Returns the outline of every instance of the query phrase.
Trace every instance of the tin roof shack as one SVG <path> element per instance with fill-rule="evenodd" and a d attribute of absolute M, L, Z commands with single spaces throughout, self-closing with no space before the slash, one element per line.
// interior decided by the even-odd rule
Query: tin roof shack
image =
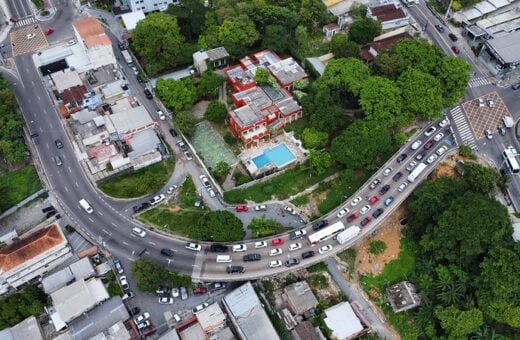
<path fill-rule="evenodd" d="M 403 281 L 392 286 L 387 289 L 387 297 L 389 301 L 394 312 L 397 313 L 418 307 L 420 304 L 420 298 L 416 292 L 414 285 L 407 281 Z"/>

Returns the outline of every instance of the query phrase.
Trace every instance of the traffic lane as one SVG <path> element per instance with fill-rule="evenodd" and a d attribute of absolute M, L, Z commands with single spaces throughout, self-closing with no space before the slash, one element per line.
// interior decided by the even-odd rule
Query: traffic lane
<path fill-rule="evenodd" d="M 25 0 L 10 0 L 6 1 L 6 2 L 11 13 L 11 16 L 14 17 L 21 19 L 32 14 L 31 10 L 27 10 L 25 5 Z"/>

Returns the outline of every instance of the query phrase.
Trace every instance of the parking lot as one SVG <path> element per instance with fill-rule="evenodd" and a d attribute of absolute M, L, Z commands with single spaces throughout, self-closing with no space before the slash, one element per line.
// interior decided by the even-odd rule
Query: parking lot
<path fill-rule="evenodd" d="M 465 111 L 471 127 L 477 140 L 485 137 L 485 130 L 489 129 L 493 133 L 497 132 L 497 127 L 502 125 L 502 116 L 511 116 L 511 114 L 500 97 L 497 92 L 491 92 L 480 97 L 481 101 L 480 102 L 478 97 L 473 100 L 463 103 L 462 106 L 463 110 Z"/>
<path fill-rule="evenodd" d="M 27 26 L 15 31 L 10 33 L 10 38 L 12 46 L 13 56 L 18 56 L 29 52 L 33 52 L 47 47 L 48 43 L 43 31 L 39 25 L 34 25 L 30 26 Z"/>

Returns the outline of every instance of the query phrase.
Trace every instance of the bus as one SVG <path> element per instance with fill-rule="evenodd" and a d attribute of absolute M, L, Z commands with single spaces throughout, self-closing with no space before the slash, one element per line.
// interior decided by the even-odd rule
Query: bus
<path fill-rule="evenodd" d="M 516 158 L 518 154 L 515 148 L 511 146 L 510 146 L 504 150 L 503 155 L 504 161 L 507 165 L 508 169 L 510 173 L 515 174 L 520 172 L 520 166 Z"/>
<path fill-rule="evenodd" d="M 419 165 L 415 167 L 411 173 L 409 174 L 408 178 L 407 178 L 410 183 L 414 182 L 415 180 L 422 172 L 427 166 L 428 165 L 424 163 L 420 163 Z"/>
<path fill-rule="evenodd" d="M 337 222 L 314 233 L 309 236 L 308 235 L 308 240 L 311 245 L 314 245 L 321 242 L 333 237 L 339 233 L 345 230 L 345 225 L 340 221 Z"/>

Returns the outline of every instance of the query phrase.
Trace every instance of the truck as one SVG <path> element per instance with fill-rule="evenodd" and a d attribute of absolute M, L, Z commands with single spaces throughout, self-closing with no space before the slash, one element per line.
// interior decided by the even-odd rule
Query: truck
<path fill-rule="evenodd" d="M 123 56 L 123 57 L 128 65 L 133 65 L 133 60 L 129 52 L 127 51 L 129 50 L 122 50 L 121 52 Z"/>
<path fill-rule="evenodd" d="M 360 227 L 356 226 L 351 226 L 344 231 L 338 234 L 336 239 L 340 245 L 344 244 L 348 241 L 352 239 L 359 234 L 361 230 Z"/>
<path fill-rule="evenodd" d="M 415 167 L 415 169 L 411 172 L 407 178 L 410 183 L 413 183 L 415 180 L 422 172 L 427 166 L 428 165 L 424 163 L 420 163 L 419 165 Z"/>

